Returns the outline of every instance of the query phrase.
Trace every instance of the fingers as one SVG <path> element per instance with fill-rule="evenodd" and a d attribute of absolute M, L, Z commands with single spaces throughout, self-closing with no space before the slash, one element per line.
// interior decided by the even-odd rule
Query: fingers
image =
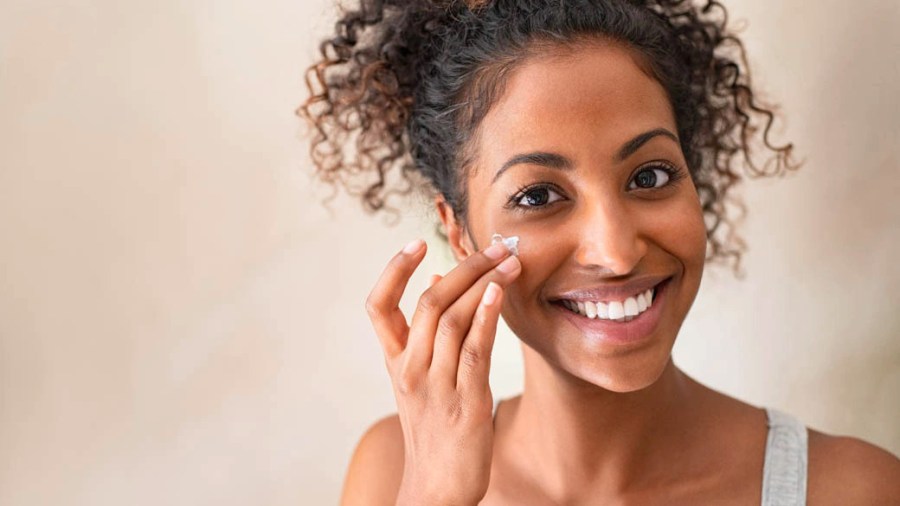
<path fill-rule="evenodd" d="M 517 257 L 509 257 L 496 268 L 488 272 L 480 279 L 448 309 L 444 313 L 439 320 L 435 341 L 433 359 L 430 365 L 430 373 L 440 380 L 445 382 L 450 386 L 456 385 L 457 375 L 461 362 L 465 357 L 461 355 L 461 349 L 466 347 L 464 340 L 475 324 L 476 312 L 491 281 L 501 288 L 506 287 L 516 279 L 521 271 L 520 264 Z"/>
<path fill-rule="evenodd" d="M 370 293 L 366 301 L 366 309 L 387 358 L 393 358 L 403 351 L 408 340 L 409 330 L 405 317 L 399 307 L 399 303 L 413 273 L 424 257 L 424 253 L 427 248 L 424 241 L 417 239 L 409 244 L 391 259 Z"/>
<path fill-rule="evenodd" d="M 434 274 L 430 276 L 429 284 L 429 288 L 442 279 L 442 276 L 438 274 Z"/>
<path fill-rule="evenodd" d="M 500 313 L 504 289 L 495 282 L 490 282 L 483 295 L 476 311 L 471 329 L 462 344 L 456 381 L 456 388 L 462 393 L 479 393 L 489 385 L 489 377 L 491 358 Z"/>
<path fill-rule="evenodd" d="M 435 338 L 438 331 L 438 323 L 445 311 L 479 280 L 485 274 L 510 254 L 504 245 L 498 244 L 471 255 L 440 280 L 424 292 L 418 301 L 409 330 L 409 336 L 404 361 L 404 370 L 410 375 L 414 376 L 425 373 L 431 365 Z M 458 313 L 459 321 L 445 322 L 451 326 L 463 326 L 462 336 L 470 325 L 462 320 L 462 316 Z"/>

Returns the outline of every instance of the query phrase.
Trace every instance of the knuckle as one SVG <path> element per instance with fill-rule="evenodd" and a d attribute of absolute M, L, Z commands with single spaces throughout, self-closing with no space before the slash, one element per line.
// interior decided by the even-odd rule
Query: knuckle
<path fill-rule="evenodd" d="M 413 375 L 406 373 L 401 373 L 397 379 L 396 384 L 398 392 L 405 396 L 411 396 L 415 394 L 418 386 L 418 379 Z"/>
<path fill-rule="evenodd" d="M 470 345 L 464 345 L 461 350 L 460 355 L 460 362 L 470 368 L 473 368 L 482 362 L 484 353 L 476 346 Z"/>
<path fill-rule="evenodd" d="M 365 309 L 367 314 L 373 317 L 377 316 L 381 314 L 381 306 L 380 302 L 374 294 L 370 294 L 367 298 L 365 302 Z"/>
<path fill-rule="evenodd" d="M 457 314 L 448 312 L 441 317 L 438 324 L 439 333 L 446 335 L 454 335 L 462 329 L 462 324 L 461 319 Z"/>
<path fill-rule="evenodd" d="M 432 289 L 428 289 L 421 296 L 418 303 L 418 311 L 424 313 L 436 312 L 439 308 L 439 300 L 437 295 Z"/>
<path fill-rule="evenodd" d="M 466 412 L 464 403 L 463 403 L 461 398 L 455 397 L 450 400 L 446 406 L 446 410 L 445 414 L 447 418 L 451 423 L 455 423 L 465 419 Z"/>

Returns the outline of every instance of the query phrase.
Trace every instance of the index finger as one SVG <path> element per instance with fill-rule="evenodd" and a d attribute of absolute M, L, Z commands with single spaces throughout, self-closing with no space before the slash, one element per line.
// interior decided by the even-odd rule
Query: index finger
<path fill-rule="evenodd" d="M 482 276 L 495 267 L 510 254 L 508 248 L 501 243 L 497 243 L 469 256 L 425 292 L 421 298 L 413 316 L 412 327 L 416 326 L 417 320 L 421 319 L 428 323 L 436 324 L 437 319 L 450 306 L 475 284 Z"/>
<path fill-rule="evenodd" d="M 391 259 L 380 276 L 366 300 L 366 308 L 385 353 L 388 358 L 393 358 L 404 350 L 408 338 L 409 330 L 406 319 L 399 307 L 400 301 L 411 276 L 424 257 L 423 253 L 428 247 L 422 239 L 417 239 L 407 245 Z"/>

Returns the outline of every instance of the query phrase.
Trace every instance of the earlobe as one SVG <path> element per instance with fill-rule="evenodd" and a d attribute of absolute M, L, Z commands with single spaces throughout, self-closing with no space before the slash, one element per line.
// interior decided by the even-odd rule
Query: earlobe
<path fill-rule="evenodd" d="M 453 252 L 454 256 L 458 262 L 467 259 L 475 250 L 468 232 L 465 226 L 459 223 L 451 206 L 440 195 L 435 198 L 435 204 L 450 246 Z"/>

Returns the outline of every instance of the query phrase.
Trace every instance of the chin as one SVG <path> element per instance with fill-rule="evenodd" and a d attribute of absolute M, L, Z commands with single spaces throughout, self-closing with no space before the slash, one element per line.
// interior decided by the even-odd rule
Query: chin
<path fill-rule="evenodd" d="M 569 371 L 570 374 L 585 382 L 608 391 L 623 393 L 636 392 L 650 387 L 657 382 L 669 364 L 671 355 L 668 353 L 661 357 L 656 356 L 649 350 L 645 350 L 646 356 L 622 357 L 602 360 L 602 363 L 586 364 Z"/>
<path fill-rule="evenodd" d="M 539 361 L 546 365 L 538 369 L 548 366 L 554 375 L 568 381 L 579 383 L 581 387 L 597 387 L 608 391 L 620 393 L 636 392 L 652 386 L 657 382 L 671 363 L 671 353 L 674 342 L 674 336 L 669 338 L 657 339 L 650 345 L 621 354 L 610 356 L 599 355 L 588 350 L 575 348 L 564 349 L 548 347 L 548 342 L 539 340 L 533 345 L 523 340 L 526 361 Z"/>

